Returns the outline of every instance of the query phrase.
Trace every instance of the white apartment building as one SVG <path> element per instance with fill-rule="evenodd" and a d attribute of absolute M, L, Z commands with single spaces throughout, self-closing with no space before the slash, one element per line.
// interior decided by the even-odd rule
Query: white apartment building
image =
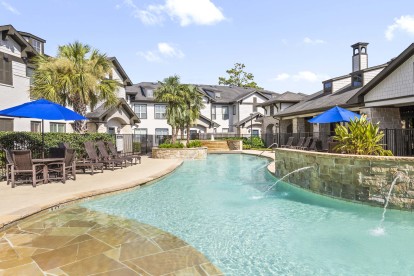
<path fill-rule="evenodd" d="M 227 133 L 241 135 L 260 135 L 262 131 L 262 123 L 256 119 L 263 117 L 263 111 L 258 105 L 280 94 L 269 91 L 246 88 L 228 86 L 208 85 L 195 85 L 203 96 L 204 107 L 201 111 L 201 115 L 195 125 L 189 130 L 193 133 L 223 135 Z M 171 127 L 167 124 L 166 115 L 166 104 L 156 102 L 154 98 L 154 92 L 160 84 L 145 81 L 131 86 L 126 87 L 127 100 L 141 121 L 138 128 L 134 130 L 134 134 L 144 135 L 149 134 L 157 136 L 167 135 L 171 135 Z M 158 141 L 154 141 L 156 145 Z"/>

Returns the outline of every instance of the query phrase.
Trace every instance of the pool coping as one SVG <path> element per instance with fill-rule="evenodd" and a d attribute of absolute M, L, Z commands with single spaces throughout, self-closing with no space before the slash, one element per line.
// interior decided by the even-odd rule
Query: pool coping
<path fill-rule="evenodd" d="M 94 199 L 103 196 L 125 192 L 129 190 L 135 189 L 145 185 L 148 185 L 167 176 L 172 173 L 183 164 L 183 160 L 177 160 L 177 162 L 163 170 L 156 173 L 148 177 L 140 179 L 114 186 L 102 189 L 97 189 L 89 191 L 76 193 L 69 196 L 64 199 L 58 199 L 52 202 L 50 202 L 44 205 L 37 205 L 27 206 L 11 213 L 0 216 L 0 231 L 3 231 L 21 221 L 29 217 L 46 212 L 57 210 L 63 207 L 84 201 Z M 110 174 L 110 171 L 106 172 Z"/>

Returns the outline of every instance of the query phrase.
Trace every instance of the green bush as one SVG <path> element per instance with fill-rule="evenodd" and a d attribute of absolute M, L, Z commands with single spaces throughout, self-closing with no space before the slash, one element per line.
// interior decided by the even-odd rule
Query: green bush
<path fill-rule="evenodd" d="M 191 140 L 187 146 L 189 148 L 194 148 L 201 147 L 202 145 L 201 141 L 197 140 L 193 140 L 192 142 Z"/>
<path fill-rule="evenodd" d="M 251 145 L 247 144 L 243 144 L 243 150 L 246 150 L 251 149 Z"/>
<path fill-rule="evenodd" d="M 139 152 L 141 152 L 141 143 L 139 142 L 133 142 L 132 145 L 133 151 L 134 153 Z"/>
<path fill-rule="evenodd" d="M 164 143 L 159 145 L 159 148 L 184 148 L 184 144 L 181 143 L 181 142 L 177 142 L 173 144 L 171 143 Z"/>
<path fill-rule="evenodd" d="M 370 121 L 368 121 L 366 115 L 362 115 L 361 118 L 353 120 L 351 119 L 347 127 L 339 125 L 336 126 L 334 140 L 338 141 L 338 145 L 334 147 L 334 150 L 351 154 L 364 155 L 369 155 L 392 156 L 392 152 L 383 148 L 381 141 L 384 135 L 383 131 L 379 131 L 379 123 L 374 124 Z"/>
<path fill-rule="evenodd" d="M 243 148 L 246 145 L 250 145 L 250 148 L 264 148 L 265 146 L 264 142 L 261 138 L 257 136 L 252 136 L 254 137 L 244 137 L 243 140 Z"/>
<path fill-rule="evenodd" d="M 44 136 L 45 147 L 44 145 L 45 154 L 47 155 L 49 148 L 58 147 L 58 143 L 65 142 L 70 144 L 71 148 L 75 149 L 78 158 L 82 158 L 86 156 L 86 154 L 83 143 L 87 141 L 97 141 L 101 140 L 106 141 L 111 141 L 115 143 L 115 137 L 112 135 L 104 133 L 89 133 L 85 134 L 71 133 L 45 133 Z M 42 144 L 42 137 L 41 133 L 23 132 L 0 132 L 0 148 L 13 149 L 31 149 L 34 158 L 38 158 L 41 156 Z"/>

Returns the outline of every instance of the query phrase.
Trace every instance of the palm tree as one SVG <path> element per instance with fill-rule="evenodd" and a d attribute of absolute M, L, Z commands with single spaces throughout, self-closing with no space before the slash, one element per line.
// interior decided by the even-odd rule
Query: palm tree
<path fill-rule="evenodd" d="M 194 124 L 200 115 L 200 111 L 204 106 L 202 99 L 203 99 L 202 95 L 198 89 L 198 88 L 192 85 L 185 85 L 182 90 L 183 94 L 184 105 L 185 117 L 185 125 L 187 132 L 187 147 L 190 140 L 190 126 Z"/>
<path fill-rule="evenodd" d="M 91 49 L 90 46 L 76 41 L 75 43 L 58 47 L 58 53 L 56 58 L 39 55 L 35 60 L 36 69 L 33 76 L 33 85 L 30 91 L 33 98 L 44 98 L 56 102 L 65 106 L 72 106 L 74 111 L 86 116 L 88 105 L 92 111 L 99 102 L 104 102 L 106 107 L 116 105 L 118 101 L 116 92 L 121 83 L 112 79 L 112 68 L 111 63 L 105 54 L 101 54 L 97 49 Z M 75 132 L 82 132 L 86 130 L 84 122 L 78 120 L 75 124 Z"/>
<path fill-rule="evenodd" d="M 167 103 L 166 114 L 167 118 L 167 122 L 172 128 L 172 143 L 175 143 L 177 135 L 179 129 L 182 124 L 184 112 L 182 107 L 183 103 L 182 92 L 181 93 L 182 87 L 180 83 L 180 77 L 176 75 L 164 79 L 163 82 L 159 81 L 160 86 L 154 91 L 154 97 L 157 102 L 162 102 Z"/>

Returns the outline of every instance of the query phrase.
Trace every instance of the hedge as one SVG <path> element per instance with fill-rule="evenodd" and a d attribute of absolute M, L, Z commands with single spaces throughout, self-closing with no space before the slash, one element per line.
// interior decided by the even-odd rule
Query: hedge
<path fill-rule="evenodd" d="M 46 157 L 50 147 L 58 147 L 58 143 L 64 142 L 69 143 L 71 148 L 75 149 L 78 158 L 85 157 L 86 154 L 83 143 L 86 141 L 97 141 L 99 140 L 115 142 L 115 136 L 105 133 L 89 133 L 85 134 L 71 133 L 44 133 L 45 150 L 44 148 Z M 42 146 L 42 137 L 41 133 L 25 132 L 0 132 L 0 148 L 11 149 L 31 149 L 34 158 L 37 158 L 41 156 Z"/>

